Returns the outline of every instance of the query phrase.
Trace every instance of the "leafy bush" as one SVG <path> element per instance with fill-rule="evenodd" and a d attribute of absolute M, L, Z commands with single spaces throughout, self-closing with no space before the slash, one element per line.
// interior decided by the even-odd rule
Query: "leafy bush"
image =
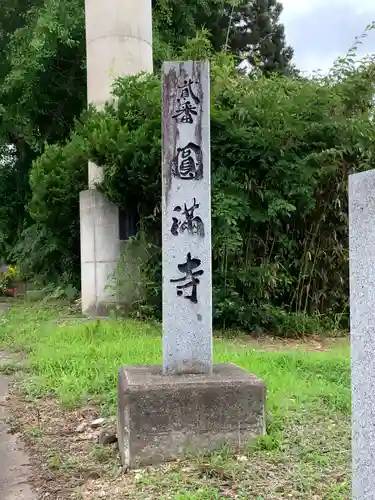
<path fill-rule="evenodd" d="M 214 318 L 219 325 L 236 325 L 249 329 L 271 330 L 280 333 L 314 329 L 318 317 L 346 317 L 348 285 L 347 214 L 347 179 L 350 172 L 373 168 L 375 128 L 370 116 L 374 76 L 373 61 L 365 61 L 357 67 L 346 60 L 335 66 L 328 78 L 292 79 L 281 76 L 246 78 L 238 74 L 231 57 L 219 53 L 212 61 L 212 135 Z M 138 210 L 148 247 L 154 249 L 144 263 L 141 275 L 146 293 L 143 311 L 160 314 L 161 295 L 160 258 L 161 91 L 159 76 L 140 76 L 119 80 L 114 90 L 118 107 L 108 105 L 104 111 L 89 110 L 66 146 L 52 148 L 35 163 L 31 176 L 33 188 L 32 214 L 56 238 L 62 209 L 70 222 L 76 215 L 78 188 L 72 194 L 80 167 L 88 158 L 105 167 L 105 178 L 100 188 L 109 199 L 124 209 Z M 65 247 L 66 257 L 77 261 L 78 253 L 74 254 L 73 247 Z M 45 176 L 56 184 L 48 196 Z M 200 46 L 197 40 L 185 49 L 193 53 Z M 65 237 L 70 232 L 68 224 L 62 227 Z M 54 195 L 62 203 L 55 206 Z M 143 308 L 137 303 L 137 313 Z M 66 167 L 70 173 L 61 174 Z"/>
<path fill-rule="evenodd" d="M 20 263 L 20 268 L 23 274 L 28 277 L 37 277 L 40 282 L 58 282 L 69 283 L 78 287 L 80 282 L 80 247 L 79 224 L 79 193 L 87 187 L 87 154 L 85 150 L 85 141 L 80 132 L 80 125 L 65 145 L 54 144 L 46 147 L 45 152 L 33 164 L 30 174 L 30 183 L 32 195 L 29 205 L 29 213 L 35 223 L 24 230 L 13 252 L 13 259 Z"/>
<path fill-rule="evenodd" d="M 12 266 L 8 266 L 5 272 L 0 272 L 0 296 L 13 296 L 14 294 L 14 288 L 12 287 L 13 283 L 18 277 L 18 272 L 16 268 Z"/>

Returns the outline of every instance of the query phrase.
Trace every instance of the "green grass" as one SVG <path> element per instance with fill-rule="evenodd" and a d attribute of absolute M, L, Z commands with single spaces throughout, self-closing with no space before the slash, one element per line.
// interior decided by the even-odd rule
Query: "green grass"
<path fill-rule="evenodd" d="M 345 346 L 326 352 L 260 352 L 242 343 L 218 338 L 215 342 L 215 362 L 232 362 L 266 380 L 268 393 L 267 408 L 268 432 L 246 456 L 243 462 L 230 455 L 216 454 L 203 462 L 203 472 L 198 468 L 193 480 L 179 469 L 162 478 L 156 472 L 139 481 L 137 492 L 151 487 L 155 498 L 167 498 L 165 491 L 173 491 L 173 499 L 205 499 L 226 498 L 216 484 L 223 475 L 219 472 L 224 464 L 231 478 L 229 482 L 236 484 L 236 498 L 272 499 L 277 498 L 304 498 L 334 500 L 349 498 L 348 463 L 349 459 L 350 403 L 350 386 L 349 347 Z M 67 310 L 59 306 L 42 307 L 38 304 L 18 305 L 0 319 L 0 342 L 3 347 L 28 352 L 28 366 L 33 376 L 25 385 L 25 390 L 30 396 L 54 395 L 65 405 L 78 405 L 90 398 L 101 404 L 104 413 L 115 411 L 116 397 L 117 369 L 122 364 L 149 364 L 161 362 L 161 330 L 159 325 L 130 321 L 105 320 L 88 322 L 77 319 L 56 320 L 60 316 L 67 317 Z M 207 484 L 207 488 L 202 486 L 202 481 Z M 246 457 L 251 457 L 249 464 Z"/>

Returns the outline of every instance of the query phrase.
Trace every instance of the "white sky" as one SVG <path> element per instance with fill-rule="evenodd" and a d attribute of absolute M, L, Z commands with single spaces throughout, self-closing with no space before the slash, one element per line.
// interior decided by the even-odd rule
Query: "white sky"
<path fill-rule="evenodd" d="M 284 11 L 281 19 L 285 27 L 287 41 L 294 49 L 294 61 L 298 69 L 310 73 L 315 70 L 327 71 L 338 56 L 344 56 L 353 43 L 355 38 L 363 32 L 367 25 L 375 21 L 375 0 L 280 0 L 284 7 Z M 370 34 L 364 43 L 359 54 L 375 53 L 375 29 Z"/>

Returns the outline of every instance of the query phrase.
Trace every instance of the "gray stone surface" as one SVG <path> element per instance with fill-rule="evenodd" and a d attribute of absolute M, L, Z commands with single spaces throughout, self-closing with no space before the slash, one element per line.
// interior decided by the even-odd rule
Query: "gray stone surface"
<path fill-rule="evenodd" d="M 100 109 L 113 98 L 111 93 L 114 81 L 120 76 L 136 75 L 142 72 L 153 72 L 152 43 L 152 11 L 151 0 L 85 0 L 86 53 L 87 75 L 87 92 L 88 102 Z M 84 192 L 81 196 L 81 230 L 82 312 L 94 316 L 102 316 L 107 314 L 113 301 L 113 295 L 108 287 L 108 275 L 112 273 L 120 259 L 119 222 L 118 210 L 98 192 L 90 198 L 90 193 Z M 103 181 L 104 169 L 89 161 L 88 170 L 89 189 L 94 191 L 97 184 Z M 132 302 L 131 289 L 127 289 L 127 302 Z M 92 203 L 94 211 L 92 217 L 86 210 Z"/>
<path fill-rule="evenodd" d="M 120 254 L 119 225 L 119 208 L 107 200 L 101 192 L 92 189 L 80 192 L 80 221 L 81 265 L 82 305 L 83 313 L 94 317 L 107 315 L 109 306 L 116 301 L 115 290 L 107 286 L 110 282 L 110 278 L 114 275 Z"/>
<path fill-rule="evenodd" d="M 209 452 L 226 443 L 238 449 L 265 432 L 265 405 L 266 391 L 263 381 L 232 364 L 214 365 L 213 374 L 184 374 L 177 376 L 162 375 L 162 366 L 125 366 L 119 369 L 118 392 L 118 441 L 123 467 L 136 467 L 140 465 L 152 464 L 177 458 L 189 453 L 200 453 Z"/>
<path fill-rule="evenodd" d="M 165 374 L 196 373 L 210 373 L 212 369 L 212 305 L 211 250 L 211 191 L 210 168 L 210 98 L 209 67 L 208 63 L 194 62 L 174 63 L 164 63 L 163 92 L 163 175 L 162 190 L 163 254 L 163 366 Z"/>
<path fill-rule="evenodd" d="M 350 322 L 351 344 L 352 393 L 352 431 L 353 481 L 353 500 L 375 500 L 375 494 L 375 316 L 375 170 L 349 176 L 349 223 L 350 231 L 349 235 L 350 257 Z"/>
<path fill-rule="evenodd" d="M 7 397 L 9 385 L 11 378 L 0 374 L 0 460 L 1 464 L 0 469 L 0 500 L 37 500 L 36 496 L 32 491 L 28 481 L 30 470 L 30 466 L 28 458 L 23 449 L 23 446 L 16 435 L 9 434 L 9 428 L 5 421 L 7 416 L 1 403 Z M 0 352 L 0 362 L 10 360 L 4 354 Z"/>

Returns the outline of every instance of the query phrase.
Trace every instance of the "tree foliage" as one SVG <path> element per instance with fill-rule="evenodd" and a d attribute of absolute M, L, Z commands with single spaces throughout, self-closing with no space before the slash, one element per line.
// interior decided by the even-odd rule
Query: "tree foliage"
<path fill-rule="evenodd" d="M 80 116 L 86 105 L 85 29 L 84 24 L 84 0 L 3 0 L 1 4 L 0 29 L 0 49 L 2 56 L 0 62 L 0 152 L 12 146 L 15 152 L 15 158 L 10 169 L 2 168 L 0 175 L 3 189 L 12 184 L 18 186 L 10 204 L 8 194 L 0 197 L 0 254 L 1 258 L 10 258 L 9 252 L 22 231 L 32 223 L 27 208 L 31 196 L 28 175 L 33 160 L 44 151 L 45 144 L 58 144 L 69 136 L 75 118 Z M 153 7 L 155 68 L 160 67 L 163 60 L 177 54 L 190 36 L 189 46 L 194 46 L 199 38 L 194 39 L 197 28 L 204 26 L 212 31 L 211 38 L 220 47 L 226 42 L 227 35 L 233 36 L 235 25 L 231 23 L 232 3 L 219 0 L 201 0 L 182 3 L 175 0 L 153 0 Z M 237 43 L 235 51 L 242 48 Z M 215 31 L 220 24 L 220 33 Z"/>
<path fill-rule="evenodd" d="M 45 141 L 54 142 L 66 139 L 73 125 L 75 116 L 79 116 L 84 108 L 86 99 L 86 85 L 83 0 L 74 0 L 68 3 L 55 0 L 27 0 L 23 1 L 5 0 L 1 6 L 2 19 L 0 20 L 2 57 L 0 64 L 0 150 L 11 146 L 16 153 L 12 164 L 2 168 L 0 175 L 3 190 L 10 182 L 17 186 L 17 190 L 8 192 L 0 197 L 0 240 L 7 242 L 0 246 L 0 257 L 9 259 L 17 249 L 27 247 L 21 243 L 14 250 L 14 246 L 24 228 L 26 240 L 30 231 L 27 227 L 33 222 L 27 209 L 30 196 L 30 189 L 28 175 L 33 160 L 43 151 Z M 8 203 L 11 192 L 12 202 Z"/>
<path fill-rule="evenodd" d="M 28 206 L 28 210 L 33 222 L 23 233 L 18 243 L 13 250 L 13 255 L 18 263 L 21 271 L 26 276 L 35 276 L 45 282 L 56 282 L 60 281 L 72 284 L 78 288 L 80 283 L 80 246 L 79 223 L 79 193 L 87 188 L 87 157 L 84 137 L 78 124 L 76 130 L 71 136 L 69 142 L 63 147 L 57 144 L 47 146 L 43 154 L 34 161 L 30 174 L 30 184 L 32 195 Z"/>
<path fill-rule="evenodd" d="M 45 0 L 40 6 L 37 2 L 30 8 L 25 25 L 15 30 L 10 38 L 6 51 L 9 69 L 0 87 L 0 101 L 2 105 L 1 122 L 3 135 L 10 141 L 20 138 L 36 150 L 42 148 L 45 141 L 54 142 L 67 136 L 76 115 L 80 114 L 85 105 L 86 95 L 85 53 L 83 0 L 74 0 L 70 2 L 63 2 L 55 0 Z"/>
<path fill-rule="evenodd" d="M 284 27 L 280 22 L 280 18 L 283 8 L 281 3 L 276 0 L 254 0 L 243 5 L 240 4 L 233 12 L 232 27 L 229 38 L 229 45 L 232 52 L 246 58 L 253 67 L 259 67 L 262 72 L 267 75 L 273 72 L 288 74 L 291 70 L 291 62 L 293 55 L 293 51 L 291 47 L 286 45 Z"/>
<path fill-rule="evenodd" d="M 175 49 L 183 46 L 187 38 L 192 38 L 197 30 L 203 28 L 209 33 L 213 49 L 217 52 L 224 50 L 235 56 L 238 63 L 246 58 L 253 67 L 258 67 L 263 73 L 268 74 L 274 71 L 285 74 L 292 72 L 291 61 L 293 54 L 292 48 L 286 45 L 284 28 L 280 21 L 280 16 L 282 12 L 282 4 L 276 0 L 253 0 L 245 2 L 238 0 L 225 1 L 221 0 L 203 0 L 183 2 L 176 0 L 153 0 L 153 10 L 156 28 L 162 40 L 167 41 Z"/>
<path fill-rule="evenodd" d="M 34 149 L 40 150 L 46 141 L 55 142 L 67 137 L 75 117 L 79 116 L 85 106 L 86 96 L 84 6 L 84 0 L 28 0 L 24 2 L 5 0 L 2 12 L 0 45 L 4 55 L 0 64 L 0 136 L 11 142 L 21 139 Z M 283 71 L 288 63 L 292 53 L 285 45 L 283 29 L 278 19 L 282 7 L 276 0 L 239 3 L 235 0 L 224 2 L 220 0 L 192 0 L 182 3 L 176 0 L 153 0 L 153 14 L 157 57 L 161 58 L 172 50 L 176 51 L 185 44 L 188 38 L 193 38 L 197 30 L 203 27 L 210 32 L 214 50 L 219 50 L 226 45 L 237 57 L 247 57 L 253 64 L 257 61 L 266 72 L 274 70 Z"/>

